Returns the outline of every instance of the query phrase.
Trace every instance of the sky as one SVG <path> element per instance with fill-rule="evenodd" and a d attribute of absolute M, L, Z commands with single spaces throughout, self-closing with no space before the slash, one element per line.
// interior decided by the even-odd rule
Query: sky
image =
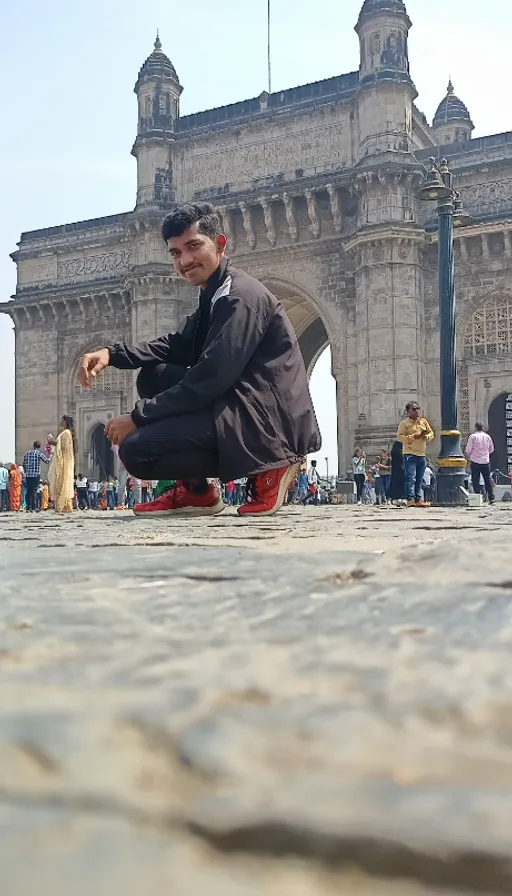
<path fill-rule="evenodd" d="M 7 301 L 16 289 L 16 269 L 8 254 L 14 251 L 20 232 L 130 210 L 135 203 L 136 163 L 129 153 L 136 133 L 137 111 L 133 88 L 139 68 L 151 51 L 157 27 L 167 56 L 173 61 L 183 86 L 181 110 L 185 114 L 259 95 L 267 86 L 267 0 L 90 0 L 79 5 L 66 0 L 24 0 L 17 4 L 3 4 L 0 50 L 1 119 L 4 123 L 0 152 L 0 183 L 2 203 L 0 222 L 0 301 Z M 412 23 L 409 52 L 412 76 L 419 93 L 417 104 L 431 121 L 451 76 L 456 92 L 469 107 L 479 136 L 512 129 L 509 93 L 512 71 L 512 5 L 509 0 L 493 0 L 492 5 L 470 0 L 406 0 Z M 353 30 L 363 0 L 271 0 L 272 40 L 272 90 L 279 90 L 358 69 L 358 39 Z M 14 342 L 10 318 L 0 314 L 0 461 L 14 457 Z M 323 471 L 328 456 L 331 472 L 336 467 L 336 419 L 334 386 L 328 349 L 316 364 L 310 385 L 324 439 L 319 465 Z"/>

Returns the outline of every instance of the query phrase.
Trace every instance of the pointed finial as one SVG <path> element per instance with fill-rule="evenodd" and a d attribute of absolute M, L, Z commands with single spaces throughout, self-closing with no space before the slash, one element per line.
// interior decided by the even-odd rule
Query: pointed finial
<path fill-rule="evenodd" d="M 159 30 L 157 29 L 156 39 L 154 43 L 154 46 L 155 50 L 159 51 L 162 49 L 162 45 L 159 36 Z"/>
<path fill-rule="evenodd" d="M 449 94 L 449 95 L 454 93 L 454 88 L 452 83 L 451 76 L 450 76 L 447 89 L 447 94 Z"/>

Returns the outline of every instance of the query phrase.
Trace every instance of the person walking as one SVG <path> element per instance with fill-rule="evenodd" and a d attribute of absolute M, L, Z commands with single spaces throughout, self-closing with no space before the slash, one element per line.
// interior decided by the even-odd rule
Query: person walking
<path fill-rule="evenodd" d="M 9 498 L 8 494 L 9 474 L 7 468 L 1 464 L 0 469 L 0 512 L 9 511 Z"/>
<path fill-rule="evenodd" d="M 107 365 L 123 369 L 141 369 L 136 382 L 140 398 L 131 414 L 111 419 L 104 430 L 112 443 L 119 445 L 119 456 L 130 473 L 143 479 L 178 479 L 177 486 L 151 503 L 134 507 L 137 514 L 180 515 L 219 514 L 224 508 L 218 486 L 207 479 L 230 480 L 248 476 L 248 501 L 237 510 L 240 515 L 269 515 L 278 512 L 304 457 L 321 449 L 321 439 L 308 388 L 306 371 L 295 332 L 281 303 L 257 280 L 234 267 L 226 256 L 227 241 L 214 208 L 207 203 L 178 206 L 165 219 L 161 230 L 178 274 L 190 284 L 200 288 L 198 308 L 175 333 L 132 347 L 120 342 L 83 356 L 79 365 L 79 382 L 86 388 Z"/>
<path fill-rule="evenodd" d="M 89 509 L 89 503 L 88 482 L 86 477 L 79 473 L 76 482 L 76 488 L 78 504 L 78 509 L 84 511 Z"/>
<path fill-rule="evenodd" d="M 312 460 L 307 476 L 308 478 L 308 490 L 307 497 L 303 504 L 309 504 L 311 503 L 318 507 L 319 501 L 319 491 L 320 479 L 317 467 L 317 460 Z"/>
<path fill-rule="evenodd" d="M 90 479 L 88 482 L 88 496 L 89 506 L 92 510 L 97 508 L 99 491 L 99 485 L 98 481 L 94 479 Z"/>
<path fill-rule="evenodd" d="M 116 506 L 116 482 L 113 476 L 109 476 L 107 482 L 106 488 L 107 510 L 115 510 Z"/>
<path fill-rule="evenodd" d="M 41 449 L 41 444 L 38 440 L 33 443 L 33 448 L 25 453 L 23 461 L 23 468 L 25 473 L 26 483 L 26 506 L 27 512 L 35 512 L 39 510 L 37 495 L 41 477 L 41 463 L 50 464 L 52 457 L 44 454 Z"/>
<path fill-rule="evenodd" d="M 490 435 L 484 431 L 484 427 L 482 423 L 476 423 L 474 432 L 469 436 L 466 447 L 465 453 L 470 462 L 471 475 L 473 490 L 475 494 L 481 494 L 481 476 L 484 481 L 484 486 L 490 505 L 495 502 L 494 484 L 491 477 L 490 464 L 490 457 L 494 452 L 495 449 L 493 441 Z"/>
<path fill-rule="evenodd" d="M 352 460 L 352 470 L 356 487 L 356 498 L 358 506 L 362 504 L 363 496 L 366 480 L 366 468 L 367 458 L 362 448 L 358 447 L 355 450 Z"/>
<path fill-rule="evenodd" d="M 407 418 L 400 423 L 397 432 L 397 440 L 402 443 L 405 469 L 406 487 L 408 506 L 425 507 L 426 504 L 422 496 L 422 486 L 423 478 L 426 467 L 426 446 L 434 437 L 434 433 L 427 419 L 420 414 L 420 408 L 417 402 L 411 400 L 406 407 Z"/>

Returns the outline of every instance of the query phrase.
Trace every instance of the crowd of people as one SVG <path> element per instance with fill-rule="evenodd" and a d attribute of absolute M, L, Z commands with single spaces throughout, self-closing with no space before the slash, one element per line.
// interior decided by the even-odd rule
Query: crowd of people
<path fill-rule="evenodd" d="M 428 421 L 421 413 L 419 405 L 414 401 L 408 403 L 406 410 L 407 416 L 399 425 L 396 439 L 390 451 L 384 447 L 371 463 L 362 447 L 357 447 L 352 458 L 352 469 L 348 474 L 355 482 L 357 504 L 395 505 L 414 507 L 429 507 L 436 494 L 436 470 L 426 453 L 428 444 L 434 437 L 434 432 Z M 492 505 L 495 501 L 495 482 L 491 474 L 490 458 L 495 449 L 492 438 L 485 430 L 483 424 L 477 422 L 474 432 L 469 436 L 465 450 L 469 468 L 467 486 L 476 494 L 481 494 Z"/>
<path fill-rule="evenodd" d="M 71 416 L 62 417 L 57 438 L 49 434 L 44 450 L 37 441 L 25 455 L 21 469 L 14 464 L 0 476 L 2 509 L 36 511 L 52 506 L 60 514 L 74 509 L 132 507 L 137 515 L 172 516 L 216 515 L 232 504 L 241 516 L 275 515 L 285 503 L 319 504 L 325 495 L 315 462 L 304 470 L 305 459 L 321 450 L 321 438 L 309 390 L 306 370 L 296 334 L 281 302 L 260 282 L 234 266 L 227 255 L 227 239 L 220 216 L 209 203 L 193 203 L 175 207 L 163 221 L 161 234 L 179 277 L 197 289 L 197 308 L 172 332 L 136 345 L 117 341 L 87 353 L 78 361 L 77 378 L 82 388 L 91 389 L 97 376 L 107 367 L 137 371 L 136 386 L 139 398 L 131 412 L 110 418 L 104 430 L 129 478 L 121 485 L 109 477 L 101 484 L 77 472 L 74 424 Z M 427 462 L 426 447 L 435 434 L 415 401 L 410 402 L 391 451 L 383 449 L 370 465 L 361 447 L 354 452 L 352 471 L 360 504 L 373 484 L 377 504 L 406 501 L 409 506 L 426 506 L 433 483 L 433 470 Z M 487 436 L 481 428 L 467 444 L 474 488 L 479 490 L 481 476 L 492 500 Z M 41 476 L 43 464 L 49 466 L 47 480 Z"/>
<path fill-rule="evenodd" d="M 43 449 L 38 441 L 25 453 L 22 464 L 0 465 L 0 512 L 11 511 L 42 512 L 53 508 L 59 512 L 128 509 L 149 504 L 176 487 L 176 480 L 146 480 L 126 475 L 121 480 L 114 476 L 107 476 L 101 481 L 81 474 L 74 475 L 74 431 L 72 418 L 65 417 L 61 424 L 59 436 L 55 439 L 50 433 Z M 426 453 L 426 447 L 435 434 L 415 401 L 407 405 L 407 417 L 398 427 L 397 438 L 391 449 L 382 448 L 376 457 L 369 459 L 362 446 L 355 449 L 346 479 L 354 481 L 356 504 L 365 504 L 427 507 L 435 497 L 436 470 Z M 472 491 L 483 494 L 489 503 L 495 503 L 494 483 L 490 467 L 490 457 L 494 450 L 492 439 L 478 422 L 466 445 Z M 304 462 L 290 483 L 284 502 L 289 505 L 317 505 L 333 503 L 336 490 L 332 483 L 320 477 L 317 462 L 313 459 L 308 469 Z M 250 478 L 244 477 L 225 483 L 215 482 L 225 506 L 240 507 L 252 500 Z M 41 477 L 42 464 L 49 466 L 48 479 Z"/>

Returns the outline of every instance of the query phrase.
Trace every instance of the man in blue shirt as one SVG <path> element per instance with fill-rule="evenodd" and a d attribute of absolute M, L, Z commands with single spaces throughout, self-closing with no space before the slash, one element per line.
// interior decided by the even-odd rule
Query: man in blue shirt
<path fill-rule="evenodd" d="M 41 451 L 41 444 L 38 440 L 33 443 L 33 448 L 25 453 L 23 461 L 23 465 L 26 479 L 26 500 L 27 512 L 33 512 L 38 510 L 38 502 L 37 493 L 40 482 L 41 470 L 41 462 L 49 464 L 52 458 L 47 456 Z"/>
<path fill-rule="evenodd" d="M 8 490 L 8 470 L 4 466 L 0 466 L 0 512 L 6 511 L 9 509 Z"/>

